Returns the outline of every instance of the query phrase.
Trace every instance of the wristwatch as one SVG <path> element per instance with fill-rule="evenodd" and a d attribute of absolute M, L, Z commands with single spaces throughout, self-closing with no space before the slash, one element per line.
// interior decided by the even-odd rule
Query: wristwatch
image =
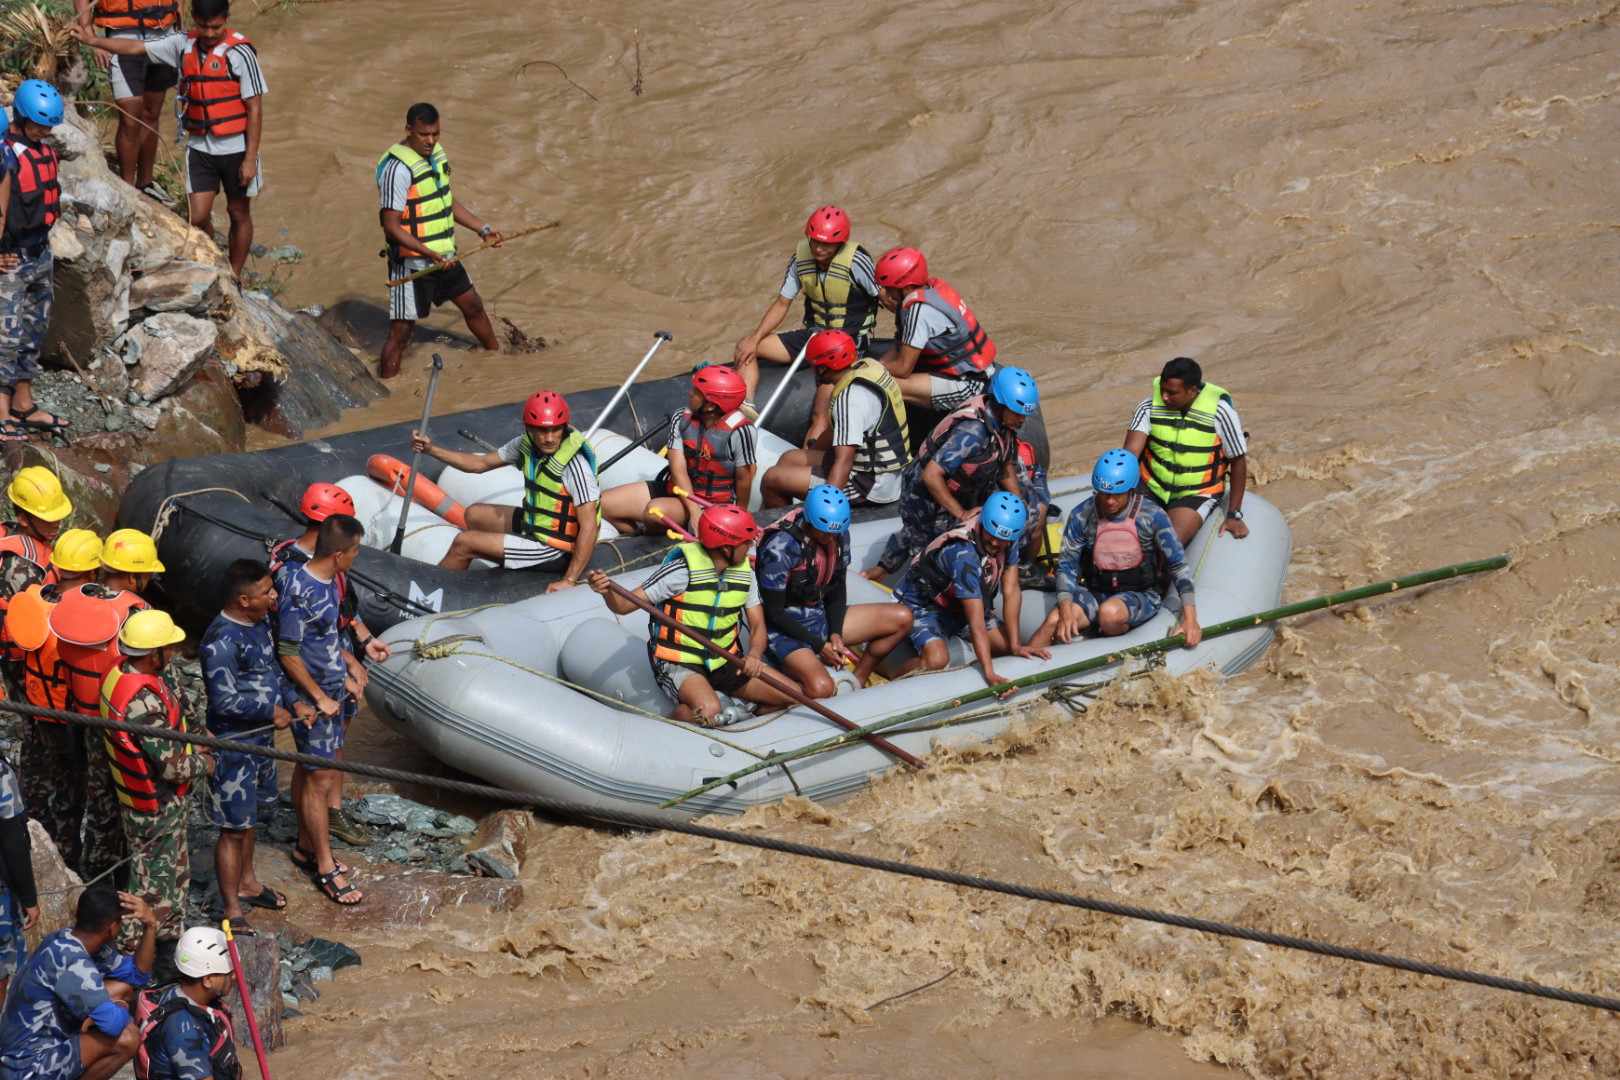
<path fill-rule="evenodd" d="M 1242 521 L 1244 520 L 1244 515 L 1241 509 L 1235 509 L 1228 512 L 1228 518 L 1235 520 Z"/>
<path fill-rule="evenodd" d="M 486 223 L 479 231 L 480 238 L 486 238 L 495 231 L 493 226 Z"/>

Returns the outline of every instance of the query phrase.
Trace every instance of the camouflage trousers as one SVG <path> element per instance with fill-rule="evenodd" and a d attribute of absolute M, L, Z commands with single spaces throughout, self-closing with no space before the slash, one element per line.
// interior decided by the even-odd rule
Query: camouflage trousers
<path fill-rule="evenodd" d="M 152 815 L 124 808 L 122 818 L 123 830 L 131 851 L 129 892 L 145 897 L 155 909 L 166 905 L 169 911 L 160 914 L 157 940 L 178 940 L 185 924 L 185 905 L 191 883 L 187 841 L 188 803 L 187 798 L 173 798 Z M 132 924 L 137 943 L 141 931 L 138 923 L 126 923 L 124 932 L 129 934 Z"/>
<path fill-rule="evenodd" d="M 924 549 L 934 539 L 957 525 L 957 520 L 936 502 L 919 480 L 906 488 L 899 501 L 898 512 L 901 528 L 889 537 L 879 560 L 880 566 L 888 573 L 892 574 L 904 567 L 913 556 Z M 911 480 L 911 471 L 908 465 L 907 480 Z"/>
<path fill-rule="evenodd" d="M 81 838 L 86 804 L 86 772 L 89 765 L 85 752 L 84 729 L 70 725 L 30 719 L 24 728 L 19 777 L 29 816 L 40 822 L 55 844 L 64 862 L 71 867 L 79 868 L 83 853 Z"/>
<path fill-rule="evenodd" d="M 118 802 L 113 784 L 110 759 L 102 732 L 86 727 L 83 731 L 88 777 L 85 808 L 83 815 L 83 838 L 80 874 L 87 881 L 118 865 L 128 851 Z M 112 882 L 118 885 L 127 879 L 127 871 L 113 875 Z"/>
<path fill-rule="evenodd" d="M 0 273 L 0 388 L 8 392 L 19 382 L 30 381 L 40 374 L 40 358 L 50 321 L 53 299 L 53 258 L 48 246 L 36 256 L 22 258 L 21 264 L 14 270 Z"/>

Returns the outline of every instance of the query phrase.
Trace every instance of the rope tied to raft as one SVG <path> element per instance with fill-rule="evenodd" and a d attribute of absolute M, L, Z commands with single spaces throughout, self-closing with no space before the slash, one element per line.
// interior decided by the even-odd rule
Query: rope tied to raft
<path fill-rule="evenodd" d="M 163 535 L 176 512 L 188 508 L 178 501 L 187 497 L 211 493 L 218 493 L 234 495 L 251 505 L 252 500 L 248 496 L 236 489 L 224 486 L 213 486 L 174 493 L 167 496 L 160 502 L 150 534 L 155 544 L 160 543 Z"/>

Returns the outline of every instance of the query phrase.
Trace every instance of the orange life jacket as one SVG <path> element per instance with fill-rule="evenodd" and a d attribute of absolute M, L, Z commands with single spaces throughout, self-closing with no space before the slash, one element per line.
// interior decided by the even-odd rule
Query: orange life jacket
<path fill-rule="evenodd" d="M 144 38 L 148 31 L 168 31 L 178 27 L 180 20 L 178 3 L 173 0 L 166 3 L 144 3 L 139 0 L 97 0 L 95 7 L 94 25 L 109 30 L 140 30 Z"/>
<path fill-rule="evenodd" d="M 137 594 L 124 589 L 105 599 L 83 591 L 93 587 L 103 594 L 107 591 L 100 586 L 81 585 L 65 594 L 51 615 L 50 628 L 59 641 L 58 655 L 69 676 L 69 708 L 86 715 L 99 715 L 101 684 L 107 673 L 122 661 L 116 635 L 130 613 L 148 606 Z M 69 617 L 86 607 L 86 600 L 95 605 L 103 605 L 110 614 L 93 620 L 97 629 L 90 633 L 82 633 L 78 625 L 68 625 Z"/>
<path fill-rule="evenodd" d="M 161 809 L 157 779 L 149 760 L 128 731 L 103 731 L 104 744 L 109 755 L 115 792 L 121 805 L 137 812 L 156 813 Z M 159 676 L 125 671 L 120 665 L 108 672 L 101 686 L 99 707 L 101 717 L 125 723 L 128 705 L 141 690 L 151 690 L 164 702 L 166 726 L 176 731 L 182 730 L 182 713 L 179 703 Z M 189 783 L 182 783 L 176 786 L 176 797 L 182 798 L 189 792 Z M 183 744 L 187 753 L 191 752 L 191 744 Z"/>
<path fill-rule="evenodd" d="M 223 137 L 244 134 L 247 130 L 247 111 L 237 77 L 231 72 L 227 52 L 230 48 L 241 45 L 252 47 L 251 41 L 240 33 L 227 29 L 223 41 L 205 53 L 197 43 L 195 30 L 187 35 L 193 43 L 183 56 L 177 90 L 177 97 L 181 113 L 181 125 L 188 135 Z"/>
<path fill-rule="evenodd" d="M 57 590 L 35 585 L 14 597 L 0 633 L 7 660 L 21 664 L 24 698 L 37 707 L 64 710 L 68 708 L 68 673 L 58 654 L 58 638 L 48 629 L 49 614 L 56 605 Z M 40 717 L 39 722 L 58 723 L 63 722 Z"/>
<path fill-rule="evenodd" d="M 942 279 L 930 278 L 926 287 L 909 294 L 902 303 L 902 309 L 921 303 L 933 308 L 949 318 L 952 330 L 933 339 L 920 350 L 919 364 L 925 371 L 947 377 L 981 375 L 994 361 L 998 350 L 958 292 Z"/>

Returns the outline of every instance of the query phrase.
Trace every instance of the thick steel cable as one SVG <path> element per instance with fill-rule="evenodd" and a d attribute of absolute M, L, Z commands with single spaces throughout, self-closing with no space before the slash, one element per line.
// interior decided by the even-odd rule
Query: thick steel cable
<path fill-rule="evenodd" d="M 1620 999 L 1612 998 L 1299 937 L 926 866 L 697 824 L 671 815 L 602 809 L 492 786 L 347 761 L 337 761 L 220 738 L 122 722 L 0 700 L 0 711 L 187 743 L 209 748 L 261 756 L 318 769 L 331 769 L 393 782 L 435 787 L 452 792 L 541 809 L 560 816 L 613 826 L 676 832 L 697 837 L 1136 920 L 1150 922 L 1289 949 L 1620 1013 Z"/>

